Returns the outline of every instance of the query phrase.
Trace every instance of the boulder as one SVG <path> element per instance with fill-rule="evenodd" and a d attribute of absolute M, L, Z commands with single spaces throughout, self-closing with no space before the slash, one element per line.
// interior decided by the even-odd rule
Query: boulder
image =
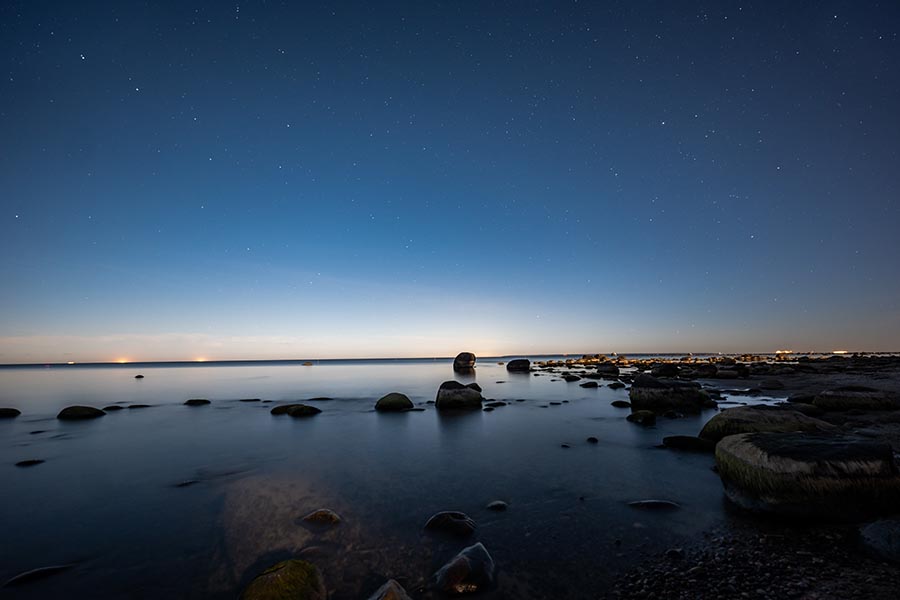
<path fill-rule="evenodd" d="M 506 365 L 507 371 L 518 372 L 526 372 L 530 371 L 531 365 L 529 359 L 517 359 L 509 361 Z"/>
<path fill-rule="evenodd" d="M 375 405 L 375 410 L 382 412 L 396 412 L 405 411 L 413 408 L 414 406 L 411 400 L 404 394 L 396 392 L 392 392 L 378 399 Z"/>
<path fill-rule="evenodd" d="M 567 382 L 575 382 L 581 380 L 581 377 L 573 374 L 567 374 L 562 376 L 563 380 Z"/>
<path fill-rule="evenodd" d="M 384 584 L 369 597 L 368 600 L 412 600 L 401 585 L 396 581 L 392 579 Z"/>
<path fill-rule="evenodd" d="M 892 410 L 900 408 L 900 403 L 895 395 L 871 388 L 860 386 L 845 386 L 817 394 L 812 401 L 812 404 L 826 411 L 837 411 L 857 409 L 866 410 Z"/>
<path fill-rule="evenodd" d="M 302 404 L 294 404 L 287 411 L 288 415 L 295 418 L 310 417 L 322 412 L 322 410 L 313 406 Z"/>
<path fill-rule="evenodd" d="M 618 366 L 614 364 L 610 363 L 600 363 L 596 368 L 596 372 L 605 376 L 609 376 L 614 377 L 620 375 L 620 370 Z"/>
<path fill-rule="evenodd" d="M 715 446 L 715 442 L 700 437 L 681 435 L 663 437 L 662 444 L 667 448 L 693 452 L 705 452 L 710 453 L 714 452 Z"/>
<path fill-rule="evenodd" d="M 426 530 L 442 532 L 465 538 L 474 532 L 476 525 L 474 520 L 469 517 L 464 513 L 456 511 L 443 511 L 435 514 L 429 518 L 424 527 Z"/>
<path fill-rule="evenodd" d="M 873 522 L 861 527 L 860 536 L 865 546 L 881 559 L 893 562 L 900 563 L 900 520 L 893 518 Z"/>
<path fill-rule="evenodd" d="M 484 398 L 480 392 L 471 386 L 476 384 L 464 385 L 455 381 L 447 381 L 442 383 L 438 390 L 435 402 L 436 408 L 440 410 L 452 410 L 481 409 Z"/>
<path fill-rule="evenodd" d="M 92 419 L 104 416 L 106 413 L 94 407 L 82 406 L 76 406 L 65 407 L 57 416 L 58 419 L 63 420 L 83 420 Z"/>
<path fill-rule="evenodd" d="M 616 390 L 625 388 L 627 386 L 623 383 L 618 381 L 611 383 L 607 386 L 611 389 Z"/>
<path fill-rule="evenodd" d="M 665 377 L 663 378 L 677 377 L 680 373 L 680 368 L 675 363 L 661 363 L 653 366 L 650 373 L 654 377 Z"/>
<path fill-rule="evenodd" d="M 317 568 L 309 562 L 300 560 L 286 560 L 271 567 L 255 578 L 247 587 L 240 596 L 241 600 L 326 600 L 326 593 L 321 574 Z"/>
<path fill-rule="evenodd" d="M 207 399 L 194 398 L 196 399 L 190 399 L 183 403 L 187 406 L 198 406 L 209 405 L 211 402 Z"/>
<path fill-rule="evenodd" d="M 453 595 L 474 593 L 484 591 L 493 585 L 495 564 L 483 544 L 478 543 L 463 550 L 447 563 L 434 575 L 433 582 L 435 588 L 444 593 Z"/>
<path fill-rule="evenodd" d="M 650 426 L 655 424 L 656 420 L 656 415 L 653 411 L 645 410 L 637 410 L 628 415 L 626 419 L 631 422 L 644 426 Z"/>
<path fill-rule="evenodd" d="M 716 464 L 728 498 L 736 504 L 751 511 L 801 517 L 815 517 L 844 520 L 894 511 L 900 499 L 900 475 L 890 445 L 841 434 L 816 432 L 812 433 L 747 433 L 729 436 L 721 440 L 716 447 Z"/>
<path fill-rule="evenodd" d="M 14 418 L 20 415 L 22 413 L 18 409 L 12 408 L 8 408 L 4 407 L 0 409 L 0 419 L 10 418 Z"/>
<path fill-rule="evenodd" d="M 627 401 L 621 400 L 615 400 L 611 402 L 611 406 L 618 408 L 631 408 L 631 403 Z"/>
<path fill-rule="evenodd" d="M 584 383 L 578 384 L 583 388 L 597 388 L 599 384 L 595 381 L 589 381 Z"/>
<path fill-rule="evenodd" d="M 833 430 L 834 426 L 813 417 L 807 416 L 797 411 L 779 406 L 761 405 L 735 407 L 724 410 L 708 421 L 699 434 L 700 438 L 716 442 L 727 436 L 744 433 L 763 432 L 794 432 L 803 431 L 808 432 Z"/>
<path fill-rule="evenodd" d="M 454 360 L 453 365 L 454 371 L 461 372 L 469 372 L 474 369 L 476 361 L 476 357 L 473 353 L 467 352 L 460 352 Z"/>
<path fill-rule="evenodd" d="M 648 375 L 642 374 L 636 377 L 629 392 L 629 396 L 633 407 L 638 410 L 649 410 L 660 413 L 670 410 L 676 410 L 695 413 L 704 408 L 714 408 L 716 404 L 709 394 L 700 388 L 698 383 L 667 379 L 658 379 Z"/>

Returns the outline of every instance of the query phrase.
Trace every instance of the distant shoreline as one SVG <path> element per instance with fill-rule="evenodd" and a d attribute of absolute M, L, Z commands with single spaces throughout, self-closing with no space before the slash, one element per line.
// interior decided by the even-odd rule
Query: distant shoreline
<path fill-rule="evenodd" d="M 67 368 L 106 367 L 127 368 L 142 367 L 147 368 L 197 366 L 228 366 L 275 365 L 303 365 L 309 363 L 313 366 L 322 363 L 395 362 L 453 361 L 454 356 L 439 356 L 441 357 L 345 358 L 260 359 L 199 360 L 147 361 L 121 362 L 115 361 L 15 363 L 1 363 L 0 369 L 31 368 Z M 697 358 L 720 356 L 736 357 L 749 355 L 758 356 L 776 356 L 776 352 L 717 352 L 693 353 L 687 352 L 627 353 L 592 353 L 511 354 L 496 356 L 484 356 L 477 359 L 482 362 L 501 361 L 522 357 L 541 360 L 552 358 L 580 358 L 584 356 L 596 356 L 640 358 L 666 358 L 690 356 Z M 791 353 L 795 356 L 821 357 L 826 356 L 842 356 L 851 357 L 855 355 L 876 356 L 900 355 L 900 351 L 850 351 L 839 354 L 834 352 L 812 351 Z"/>

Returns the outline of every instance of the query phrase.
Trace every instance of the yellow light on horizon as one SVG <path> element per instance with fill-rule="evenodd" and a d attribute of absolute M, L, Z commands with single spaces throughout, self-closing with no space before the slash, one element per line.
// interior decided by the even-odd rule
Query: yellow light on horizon
<path fill-rule="evenodd" d="M 126 364 L 130 362 L 127 358 L 120 358 L 116 360 L 117 363 L 122 364 Z"/>
<path fill-rule="evenodd" d="M 194 359 L 196 363 L 197 362 L 206 362 L 207 359 L 204 357 L 198 357 Z"/>
<path fill-rule="evenodd" d="M 835 350 L 831 352 L 833 353 L 832 354 L 838 355 L 842 355 L 850 353 L 846 350 Z"/>

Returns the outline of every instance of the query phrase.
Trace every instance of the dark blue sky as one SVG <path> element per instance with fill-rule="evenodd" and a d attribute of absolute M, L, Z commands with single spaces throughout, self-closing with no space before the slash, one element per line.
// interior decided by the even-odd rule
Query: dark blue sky
<path fill-rule="evenodd" d="M 900 349 L 900 5 L 894 2 L 357 2 L 26 2 L 3 2 L 0 17 L 3 78 L 0 84 L 0 244 L 0 361 L 447 355 L 463 349 L 486 353 Z"/>

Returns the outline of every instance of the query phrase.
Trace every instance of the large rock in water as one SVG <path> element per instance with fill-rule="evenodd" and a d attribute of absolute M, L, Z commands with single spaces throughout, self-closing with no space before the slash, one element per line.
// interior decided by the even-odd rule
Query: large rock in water
<path fill-rule="evenodd" d="M 460 352 L 454 360 L 453 367 L 454 371 L 461 372 L 469 372 L 474 369 L 476 361 L 476 357 L 473 353 L 467 352 Z"/>
<path fill-rule="evenodd" d="M 435 588 L 442 592 L 454 595 L 481 592 L 493 586 L 495 565 L 492 559 L 483 544 L 478 543 L 464 549 L 438 571 L 434 576 L 433 580 Z"/>
<path fill-rule="evenodd" d="M 775 432 L 809 432 L 833 430 L 834 426 L 818 419 L 805 415 L 798 411 L 778 406 L 762 405 L 729 408 L 721 412 L 708 421 L 699 434 L 700 438 L 716 442 L 727 436 L 744 433 Z"/>
<path fill-rule="evenodd" d="M 414 408 L 412 401 L 404 394 L 396 392 L 392 392 L 384 396 L 377 401 L 375 405 L 375 410 L 382 412 L 399 412 L 408 410 Z"/>
<path fill-rule="evenodd" d="M 900 404 L 897 397 L 889 393 L 862 386 L 845 386 L 817 394 L 812 401 L 813 405 L 827 411 L 835 411 L 856 409 L 869 410 L 892 410 L 900 408 Z"/>
<path fill-rule="evenodd" d="M 697 383 L 666 379 L 660 379 L 644 374 L 636 376 L 629 392 L 631 403 L 634 410 L 648 410 L 661 413 L 671 410 L 687 412 L 698 412 L 704 408 L 714 408 L 717 404 Z"/>
<path fill-rule="evenodd" d="M 518 372 L 526 372 L 530 371 L 531 364 L 529 359 L 516 359 L 508 362 L 506 366 L 507 371 Z"/>
<path fill-rule="evenodd" d="M 379 588 L 375 593 L 370 596 L 368 600 L 412 600 L 401 585 L 396 581 L 391 579 Z"/>
<path fill-rule="evenodd" d="M 81 420 L 92 419 L 105 416 L 105 412 L 97 408 L 85 406 L 76 406 L 65 407 L 57 416 L 58 419 L 63 420 Z"/>
<path fill-rule="evenodd" d="M 727 497 L 740 506 L 753 511 L 793 516 L 846 520 L 896 510 L 900 497 L 900 475 L 890 445 L 835 433 L 747 433 L 725 437 L 717 444 L 715 456 L 719 474 L 722 479 Z"/>
<path fill-rule="evenodd" d="M 255 578 L 248 586 L 240 596 L 241 600 L 326 600 L 326 592 L 320 572 L 315 566 L 308 562 L 300 560 L 286 560 L 271 567 Z"/>
<path fill-rule="evenodd" d="M 596 368 L 597 373 L 606 376 L 616 377 L 621 373 L 618 366 L 612 363 L 599 363 Z"/>
<path fill-rule="evenodd" d="M 481 409 L 484 398 L 480 392 L 473 386 L 477 386 L 477 384 L 464 385 L 455 381 L 447 381 L 442 383 L 438 390 L 435 402 L 436 408 L 442 410 Z"/>
<path fill-rule="evenodd" d="M 22 413 L 18 409 L 12 408 L 7 408 L 3 407 L 5 408 L 0 408 L 0 418 L 14 418 L 20 415 Z"/>

